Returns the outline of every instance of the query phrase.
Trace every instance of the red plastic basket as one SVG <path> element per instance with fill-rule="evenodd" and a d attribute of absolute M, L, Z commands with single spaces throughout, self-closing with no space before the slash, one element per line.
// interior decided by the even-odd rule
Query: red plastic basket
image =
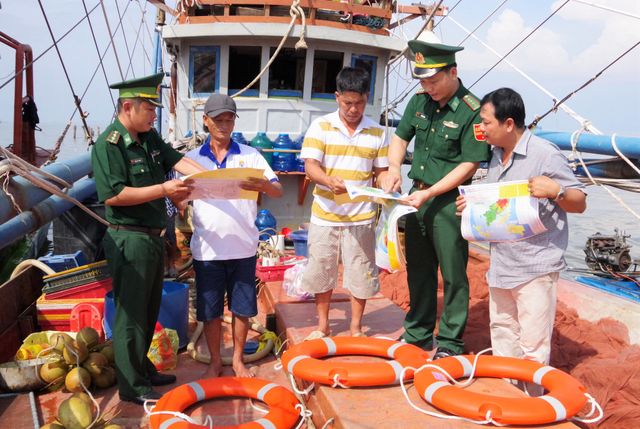
<path fill-rule="evenodd" d="M 284 278 L 284 272 L 289 268 L 293 266 L 296 262 L 306 258 L 301 256 L 294 257 L 286 257 L 280 258 L 279 263 L 282 265 L 268 266 L 262 266 L 262 259 L 258 259 L 256 269 L 256 276 L 263 282 L 282 281 Z"/>
<path fill-rule="evenodd" d="M 106 278 L 106 279 L 95 281 L 82 285 L 63 290 L 45 294 L 45 300 L 70 299 L 104 298 L 107 293 L 112 290 L 112 281 L 111 277 Z"/>

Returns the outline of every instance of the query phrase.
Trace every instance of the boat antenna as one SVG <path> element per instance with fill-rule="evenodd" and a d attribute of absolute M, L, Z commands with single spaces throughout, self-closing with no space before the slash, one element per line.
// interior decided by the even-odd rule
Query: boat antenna
<path fill-rule="evenodd" d="M 559 101 L 553 103 L 555 104 L 546 112 L 542 115 L 535 118 L 532 123 L 528 126 L 530 129 L 536 127 L 539 122 L 545 117 L 552 112 L 556 111 L 558 107 L 564 103 L 567 100 L 587 86 L 601 76 L 604 71 L 605 71 L 639 45 L 640 41 L 638 41 L 606 66 L 590 79 L 573 91 L 568 94 L 563 98 Z"/>
<path fill-rule="evenodd" d="M 521 40 L 499 60 L 484 73 L 472 84 L 468 88 L 470 89 L 474 86 L 489 73 L 497 66 L 508 56 L 514 51 L 525 41 L 547 22 L 551 18 L 563 8 L 571 0 L 565 0 L 564 2 L 530 32 Z"/>
<path fill-rule="evenodd" d="M 86 121 L 87 113 L 82 111 L 81 105 L 81 101 L 75 92 L 68 73 L 65 64 L 58 47 L 47 16 L 42 4 L 42 0 L 38 0 L 38 2 L 49 31 L 49 33 L 54 43 L 55 48 L 59 58 L 66 78 L 74 99 L 74 101 L 80 113 L 80 115 L 86 135 L 89 141 L 89 145 L 93 145 L 94 141 Z"/>

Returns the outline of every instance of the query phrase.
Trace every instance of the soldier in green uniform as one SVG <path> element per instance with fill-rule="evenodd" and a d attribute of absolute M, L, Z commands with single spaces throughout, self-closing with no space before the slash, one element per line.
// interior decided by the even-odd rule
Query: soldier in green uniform
<path fill-rule="evenodd" d="M 462 338 L 468 315 L 469 287 L 466 272 L 469 244 L 461 237 L 460 218 L 455 215 L 455 200 L 458 195 L 457 186 L 469 183 L 480 162 L 489 159 L 489 147 L 485 142 L 479 126 L 479 100 L 464 87 L 458 78 L 455 53 L 464 48 L 412 40 L 409 47 L 415 59 L 413 77 L 420 80 L 422 89 L 410 99 L 389 148 L 389 171 L 381 181 L 382 188 L 387 191 L 400 189 L 402 180 L 400 169 L 409 143 L 415 136 L 415 147 L 409 177 L 414 183 L 404 202 L 418 208 L 418 213 L 407 215 L 405 230 L 407 273 L 410 296 L 410 309 L 405 318 L 403 340 L 429 350 L 434 347 L 433 336 L 436 323 L 438 271 L 440 267 L 444 283 L 444 305 L 438 329 L 435 359 L 462 353 L 464 346 Z"/>
<path fill-rule="evenodd" d="M 110 224 L 103 242 L 109 268 L 112 276 L 115 307 L 115 322 L 113 330 L 113 341 L 120 399 L 141 404 L 150 399 L 158 399 L 161 395 L 151 387 L 175 382 L 175 375 L 158 373 L 147 357 L 160 307 L 164 269 L 163 265 L 164 231 L 167 220 L 165 196 L 177 202 L 187 197 L 190 191 L 190 185 L 180 180 L 165 181 L 165 174 L 173 168 L 185 175 L 205 170 L 195 162 L 185 158 L 164 141 L 152 127 L 160 97 L 159 88 L 164 74 L 160 73 L 149 77 L 130 80 L 109 86 L 119 90 L 118 116 L 98 138 L 92 152 L 92 163 L 98 197 L 106 205 L 106 219 Z"/>

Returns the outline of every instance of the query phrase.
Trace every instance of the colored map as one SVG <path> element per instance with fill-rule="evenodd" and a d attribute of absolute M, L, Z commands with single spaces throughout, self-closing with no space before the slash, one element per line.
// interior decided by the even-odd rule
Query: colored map
<path fill-rule="evenodd" d="M 529 195 L 527 181 L 497 183 L 473 185 L 460 187 L 460 192 L 466 199 L 466 208 L 462 214 L 462 234 L 468 241 L 514 241 L 527 238 L 545 231 L 546 229 L 539 219 L 538 212 L 538 200 Z"/>

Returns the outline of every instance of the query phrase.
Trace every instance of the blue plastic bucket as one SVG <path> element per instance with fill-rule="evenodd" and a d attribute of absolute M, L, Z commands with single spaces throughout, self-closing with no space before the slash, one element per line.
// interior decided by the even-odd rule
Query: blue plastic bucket
<path fill-rule="evenodd" d="M 290 233 L 289 238 L 293 241 L 294 245 L 294 251 L 296 256 L 301 256 L 308 257 L 308 246 L 307 248 L 308 230 L 298 230 Z"/>
<path fill-rule="evenodd" d="M 188 344 L 188 330 L 189 284 L 170 281 L 164 281 L 162 295 L 161 305 L 158 320 L 163 327 L 170 328 L 177 331 L 179 339 L 179 347 L 182 348 Z M 105 338 L 112 338 L 112 328 L 115 322 L 115 306 L 112 290 L 105 295 L 105 307 L 104 318 Z"/>

